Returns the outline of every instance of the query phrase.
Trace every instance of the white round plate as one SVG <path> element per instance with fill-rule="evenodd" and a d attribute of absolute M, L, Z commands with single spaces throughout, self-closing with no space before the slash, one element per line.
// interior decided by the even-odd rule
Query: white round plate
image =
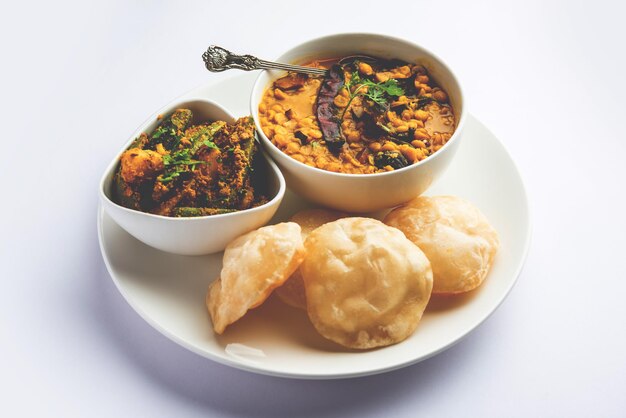
<path fill-rule="evenodd" d="M 469 117 L 463 139 L 455 159 L 442 179 L 427 191 L 427 195 L 450 194 L 467 198 L 481 209 L 500 234 L 501 246 L 492 269 L 483 285 L 476 291 L 454 298 L 432 299 L 415 333 L 406 340 L 393 346 L 362 352 L 344 349 L 318 335 L 304 312 L 287 306 L 274 297 L 228 328 L 222 337 L 214 334 L 205 304 L 205 295 L 209 283 L 219 276 L 222 254 L 192 257 L 168 254 L 144 245 L 115 224 L 100 208 L 98 218 L 100 247 L 109 272 L 119 290 L 131 306 L 153 327 L 182 346 L 212 360 L 238 368 L 265 374 L 298 378 L 321 379 L 361 376 L 394 370 L 433 356 L 457 342 L 480 324 L 495 310 L 508 294 L 521 270 L 530 243 L 530 223 L 527 199 L 522 181 L 514 163 L 498 139 L 475 118 Z M 245 74 L 195 89 L 182 97 L 204 97 L 217 101 L 239 117 L 248 114 L 248 99 L 256 74 Z M 284 220 L 309 204 L 289 191 L 272 223 Z"/>

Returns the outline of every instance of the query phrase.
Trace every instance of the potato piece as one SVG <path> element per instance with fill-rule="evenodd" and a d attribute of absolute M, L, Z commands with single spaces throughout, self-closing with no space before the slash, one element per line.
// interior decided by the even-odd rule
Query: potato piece
<path fill-rule="evenodd" d="M 206 302 L 216 333 L 222 334 L 227 326 L 244 316 L 247 311 L 262 304 L 276 287 L 280 286 L 298 267 L 304 258 L 304 251 L 299 224 L 288 222 L 259 228 L 236 239 L 227 246 L 224 253 L 222 270 L 219 278 L 210 285 L 206 298 Z"/>
<path fill-rule="evenodd" d="M 123 153 L 120 158 L 120 163 L 121 167 L 120 171 L 122 179 L 129 184 L 138 183 L 147 179 L 153 178 L 162 171 L 164 167 L 163 162 L 163 157 L 158 152 L 136 148 L 131 148 Z"/>
<path fill-rule="evenodd" d="M 302 240 L 306 239 L 311 232 L 320 226 L 329 222 L 349 216 L 345 213 L 321 209 L 307 209 L 294 214 L 289 221 L 299 224 L 301 228 Z M 276 289 L 277 294 L 282 301 L 290 306 L 306 310 L 306 296 L 301 274 L 298 268 L 282 286 Z"/>
<path fill-rule="evenodd" d="M 492 264 L 499 245 L 498 234 L 480 211 L 468 201 L 454 196 L 443 196 L 429 197 L 421 196 L 391 211 L 384 220 L 386 224 L 398 228 L 413 242 L 421 248 L 431 262 L 434 276 L 433 294 L 455 294 L 469 291 L 479 286 L 484 280 Z"/>
<path fill-rule="evenodd" d="M 355 217 L 342 219 L 323 225 L 312 232 L 305 241 L 307 256 L 301 266 L 301 270 L 306 292 L 308 315 L 318 332 L 326 338 L 350 348 L 365 349 L 393 344 L 402 341 L 415 331 L 430 297 L 432 286 L 432 272 L 429 261 L 419 248 L 411 242 L 398 230 L 373 219 Z"/>

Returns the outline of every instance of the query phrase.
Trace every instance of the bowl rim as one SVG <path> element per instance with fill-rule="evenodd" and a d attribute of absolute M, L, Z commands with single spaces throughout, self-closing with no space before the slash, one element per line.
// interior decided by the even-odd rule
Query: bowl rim
<path fill-rule="evenodd" d="M 453 143 L 458 142 L 467 118 L 467 101 L 459 79 L 447 63 L 438 56 L 428 49 L 414 42 L 395 36 L 369 32 L 347 32 L 321 36 L 304 41 L 282 52 L 277 58 L 292 52 L 297 49 L 314 42 L 329 41 L 335 38 L 364 36 L 363 37 L 379 38 L 395 42 L 403 43 L 421 50 L 436 61 L 446 70 L 458 87 L 460 97 L 462 104 L 461 113 L 456 128 L 451 137 L 442 147 L 430 156 L 416 163 L 391 171 L 363 174 L 339 173 L 326 170 L 308 165 L 292 158 L 279 149 L 263 132 L 258 119 L 258 103 L 254 103 L 254 94 L 260 87 L 262 77 L 271 71 L 263 70 L 256 79 L 250 94 L 250 112 L 253 119 L 261 141 L 282 156 L 278 158 L 286 157 L 298 167 L 314 175 L 323 173 L 332 177 L 343 178 L 370 178 L 392 176 L 396 174 L 413 170 L 438 158 L 441 152 L 451 147 Z"/>
<path fill-rule="evenodd" d="M 270 168 L 274 175 L 278 180 L 278 189 L 272 199 L 261 205 L 229 213 L 191 217 L 174 217 L 159 215 L 128 208 L 117 203 L 107 196 L 104 190 L 107 182 L 107 178 L 118 163 L 121 154 L 127 150 L 129 146 L 137 136 L 146 130 L 147 126 L 151 124 L 160 115 L 171 112 L 174 109 L 181 107 L 190 102 L 204 102 L 204 104 L 215 107 L 229 116 L 232 121 L 236 121 L 236 117 L 230 111 L 220 104 L 210 99 L 202 97 L 192 97 L 183 99 L 175 99 L 159 109 L 144 121 L 132 134 L 113 160 L 109 163 L 101 177 L 99 184 L 99 195 L 101 200 L 107 205 L 111 205 L 124 212 L 133 215 L 135 214 L 149 218 L 156 219 L 160 219 L 172 222 L 199 222 L 209 219 L 219 219 L 257 212 L 269 207 L 279 204 L 282 200 L 286 191 L 286 183 L 281 171 L 273 160 L 266 152 L 259 142 L 258 135 L 255 135 L 255 140 L 259 146 L 260 153 Z"/>

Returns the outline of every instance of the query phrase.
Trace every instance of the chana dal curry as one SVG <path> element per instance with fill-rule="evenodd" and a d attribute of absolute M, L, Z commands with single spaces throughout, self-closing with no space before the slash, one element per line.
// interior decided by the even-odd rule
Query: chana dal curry
<path fill-rule="evenodd" d="M 363 56 L 356 56 L 340 59 L 314 61 L 304 65 L 329 69 L 325 78 L 293 73 L 278 79 L 265 91 L 259 107 L 260 122 L 264 133 L 279 149 L 296 160 L 313 167 L 335 172 L 355 174 L 368 174 L 395 170 L 419 162 L 436 152 L 451 138 L 456 126 L 455 116 L 446 92 L 437 85 L 422 65 Z"/>

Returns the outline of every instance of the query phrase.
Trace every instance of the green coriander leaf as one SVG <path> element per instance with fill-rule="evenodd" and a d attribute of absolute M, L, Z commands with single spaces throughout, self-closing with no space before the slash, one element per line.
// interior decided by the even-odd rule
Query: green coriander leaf
<path fill-rule="evenodd" d="M 197 164 L 205 164 L 205 162 L 192 159 L 190 153 L 190 149 L 185 149 L 178 151 L 174 152 L 168 155 L 163 155 L 163 162 L 165 167 L 172 166 L 192 165 Z"/>
<path fill-rule="evenodd" d="M 346 87 L 350 93 L 351 99 L 360 94 L 384 108 L 392 96 L 400 96 L 404 94 L 404 90 L 399 85 L 396 79 L 390 79 L 381 83 L 377 83 L 371 80 L 361 78 L 358 72 L 356 71 L 352 73 L 350 80 L 346 83 Z M 361 91 L 363 87 L 367 87 L 367 92 L 363 93 Z"/>
<path fill-rule="evenodd" d="M 189 160 L 184 163 L 186 165 L 191 165 L 206 164 L 206 162 L 205 161 L 193 160 Z"/>
<path fill-rule="evenodd" d="M 162 127 L 158 127 L 152 134 L 152 138 L 157 139 L 161 137 L 165 132 L 165 129 Z"/>
<path fill-rule="evenodd" d="M 209 148 L 219 150 L 219 148 L 213 141 L 209 140 L 205 140 L 204 142 L 203 140 L 203 144 Z"/>
<path fill-rule="evenodd" d="M 153 132 L 152 137 L 154 139 L 158 139 L 162 136 L 166 134 L 168 134 L 171 136 L 175 136 L 176 132 L 174 128 L 170 127 L 169 129 L 165 127 L 161 126 L 160 126 Z"/>
<path fill-rule="evenodd" d="M 160 176 L 160 178 L 158 179 L 161 183 L 165 183 L 170 182 L 175 178 L 181 175 L 179 171 L 175 171 L 175 172 L 170 173 Z"/>
<path fill-rule="evenodd" d="M 397 80 L 393 79 L 390 79 L 385 82 L 381 84 L 379 84 L 380 88 L 382 88 L 385 93 L 391 96 L 399 96 L 404 95 L 404 91 L 398 84 Z"/>
<path fill-rule="evenodd" d="M 383 107 L 387 104 L 388 100 L 386 98 L 383 90 L 378 86 L 374 85 L 374 86 L 369 87 L 368 92 L 364 96 L 368 98 L 380 106 Z"/>
<path fill-rule="evenodd" d="M 345 83 L 345 87 L 350 93 L 353 86 L 360 84 L 361 80 L 358 72 L 354 71 L 351 75 L 350 79 L 346 82 Z"/>

